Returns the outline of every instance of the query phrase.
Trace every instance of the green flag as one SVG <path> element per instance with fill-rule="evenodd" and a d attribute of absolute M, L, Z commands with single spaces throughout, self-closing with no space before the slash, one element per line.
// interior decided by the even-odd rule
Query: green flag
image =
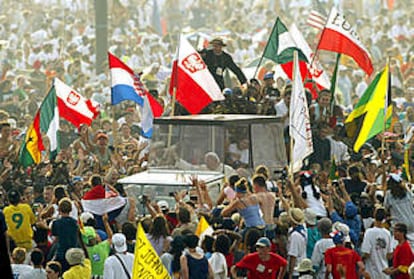
<path fill-rule="evenodd" d="M 262 57 L 268 58 L 278 64 L 284 64 L 288 62 L 293 62 L 293 54 L 295 50 L 298 51 L 299 59 L 300 60 L 308 62 L 306 57 L 303 53 L 301 49 L 298 48 L 287 28 L 281 21 L 279 18 L 277 18 L 266 46 Z"/>
<path fill-rule="evenodd" d="M 388 100 L 392 97 L 390 96 L 389 73 L 388 64 L 382 72 L 378 73 L 377 75 L 368 87 L 360 99 L 353 111 L 349 115 L 345 121 L 345 126 L 348 137 L 352 139 L 353 143 L 353 148 L 355 152 L 359 151 L 363 144 L 376 135 L 382 132 L 390 126 L 392 113 L 392 108 L 391 104 Z M 384 116 L 386 117 L 386 121 L 384 121 Z"/>

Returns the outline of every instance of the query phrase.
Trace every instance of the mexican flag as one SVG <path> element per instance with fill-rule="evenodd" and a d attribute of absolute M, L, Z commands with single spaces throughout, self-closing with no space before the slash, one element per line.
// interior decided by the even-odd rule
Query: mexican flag
<path fill-rule="evenodd" d="M 298 51 L 299 61 L 299 66 L 302 79 L 303 80 L 306 78 L 311 78 L 311 76 L 308 72 L 307 63 L 310 63 L 301 49 L 297 47 L 297 45 L 293 39 L 289 31 L 278 17 L 274 26 L 264 51 L 263 56 L 264 57 L 271 60 L 280 65 L 288 77 L 292 80 L 293 64 L 293 57 L 294 51 Z"/>
<path fill-rule="evenodd" d="M 59 113 L 57 105 L 57 98 L 53 86 L 45 98 L 36 114 L 33 122 L 28 129 L 19 153 L 19 163 L 25 167 L 35 164 L 39 164 L 42 158 L 41 153 L 45 149 L 42 137 L 42 133 L 46 134 L 49 140 L 50 154 L 51 159 L 55 158 L 60 149 L 59 144 Z"/>

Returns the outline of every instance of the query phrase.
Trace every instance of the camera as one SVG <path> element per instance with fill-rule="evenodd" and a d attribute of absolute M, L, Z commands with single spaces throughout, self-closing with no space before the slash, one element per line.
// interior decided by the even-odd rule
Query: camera
<path fill-rule="evenodd" d="M 285 169 L 278 169 L 280 170 L 276 170 L 275 169 L 274 174 L 278 174 L 280 179 L 282 180 L 286 180 L 288 176 L 287 170 Z"/>
<path fill-rule="evenodd" d="M 145 204 L 149 199 L 147 195 L 142 195 L 140 201 L 142 204 Z"/>
<path fill-rule="evenodd" d="M 332 186 L 335 187 L 339 187 L 339 183 L 338 180 L 333 180 L 332 182 Z"/>

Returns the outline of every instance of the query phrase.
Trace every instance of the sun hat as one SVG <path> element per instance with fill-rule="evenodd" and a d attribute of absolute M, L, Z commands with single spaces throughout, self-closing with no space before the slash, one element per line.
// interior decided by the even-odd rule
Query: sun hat
<path fill-rule="evenodd" d="M 292 222 L 296 224 L 303 224 L 305 220 L 305 217 L 303 211 L 299 208 L 291 208 L 289 211 L 289 216 Z"/>
<path fill-rule="evenodd" d="M 315 211 L 310 208 L 306 208 L 304 211 L 304 214 L 305 222 L 310 225 L 316 225 L 317 221 L 317 216 L 315 212 Z"/>
<path fill-rule="evenodd" d="M 298 266 L 295 269 L 295 271 L 300 272 L 315 272 L 315 270 L 313 268 L 312 261 L 310 259 L 306 258 L 302 259 Z"/>
<path fill-rule="evenodd" d="M 83 264 L 85 257 L 84 251 L 82 249 L 78 248 L 71 248 L 66 252 L 65 257 L 67 261 L 71 266 L 79 264 Z"/>

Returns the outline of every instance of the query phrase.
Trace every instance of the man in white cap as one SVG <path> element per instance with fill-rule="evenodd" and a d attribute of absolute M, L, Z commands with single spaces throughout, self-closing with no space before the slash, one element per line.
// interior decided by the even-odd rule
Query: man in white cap
<path fill-rule="evenodd" d="M 115 233 L 112 238 L 112 247 L 115 253 L 111 256 L 107 258 L 104 265 L 104 269 L 103 278 L 106 279 L 130 279 L 132 276 L 132 270 L 134 259 L 134 255 L 127 252 L 127 248 L 126 237 L 121 233 Z"/>

